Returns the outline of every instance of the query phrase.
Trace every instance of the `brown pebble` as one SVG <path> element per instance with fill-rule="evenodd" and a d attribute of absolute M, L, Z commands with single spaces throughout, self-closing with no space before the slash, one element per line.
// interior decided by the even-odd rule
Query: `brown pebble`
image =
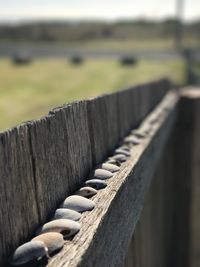
<path fill-rule="evenodd" d="M 95 196 L 93 195 L 97 194 L 97 190 L 94 189 L 94 188 L 87 186 L 88 187 L 83 187 L 76 191 L 75 194 L 75 195 L 79 195 L 80 196 L 89 198 L 90 197 Z"/>
<path fill-rule="evenodd" d="M 49 232 L 47 233 L 46 233 L 39 235 L 32 239 L 32 241 L 40 241 L 44 242 L 44 243 L 48 249 L 48 253 L 51 254 L 59 250 L 64 246 L 64 242 L 63 235 L 59 233 L 53 232 Z"/>
<path fill-rule="evenodd" d="M 66 238 L 70 237 L 74 235 L 78 232 L 79 232 L 80 228 L 80 224 L 77 222 L 72 220 L 66 219 L 56 219 L 58 220 L 53 220 L 49 222 L 48 222 L 42 226 L 41 231 L 41 235 L 42 233 L 53 232 L 57 232 L 63 234 L 64 238 Z"/>

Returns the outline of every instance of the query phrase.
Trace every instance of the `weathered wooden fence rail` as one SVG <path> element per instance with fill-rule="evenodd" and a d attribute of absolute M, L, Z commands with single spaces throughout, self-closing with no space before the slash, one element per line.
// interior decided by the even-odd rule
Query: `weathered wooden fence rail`
<path fill-rule="evenodd" d="M 179 111 L 183 109 L 188 101 L 191 111 L 198 98 L 186 95 L 181 98 L 177 93 L 169 92 L 171 85 L 166 79 L 89 100 L 72 103 L 53 110 L 47 116 L 36 121 L 28 122 L 0 134 L 0 241 L 0 266 L 6 266 L 8 257 L 15 248 L 32 237 L 37 227 L 47 221 L 50 215 L 67 195 L 71 194 L 85 181 L 90 170 L 97 164 L 102 162 L 128 132 L 142 122 L 142 127 L 152 124 L 151 131 L 140 146 L 136 147 L 127 163 L 125 163 L 122 170 L 114 179 L 109 181 L 107 188 L 95 196 L 96 207 L 93 211 L 82 216 L 81 221 L 82 226 L 80 233 L 76 235 L 72 241 L 67 241 L 63 250 L 49 261 L 48 266 L 54 267 L 69 266 L 105 266 L 123 266 L 126 254 L 125 266 L 159 267 L 164 266 L 187 266 L 192 252 L 187 245 L 194 242 L 186 242 L 190 232 L 190 201 L 191 187 L 187 187 L 189 171 L 191 165 L 189 155 L 185 158 L 180 155 L 180 148 L 187 135 L 183 135 L 179 125 L 186 115 L 192 118 L 193 126 L 197 127 L 197 119 L 194 115 Z M 142 214 L 140 222 L 136 225 L 140 215 L 147 190 L 151 182 L 151 188 L 147 203 Z M 182 186 L 184 191 L 180 194 L 178 184 L 183 174 Z M 186 231 L 183 232 L 182 219 L 186 221 Z M 184 258 L 179 250 L 185 247 Z M 184 164 L 185 170 L 182 174 L 180 164 Z M 180 252 L 176 258 L 173 248 Z M 177 216 L 179 208 L 183 209 L 181 215 Z M 199 152 L 195 150 L 195 158 L 198 159 Z M 135 226 L 136 230 L 132 242 L 131 239 Z M 198 170 L 196 168 L 195 176 L 197 181 Z M 175 242 L 171 242 L 175 233 L 176 238 Z M 197 203 L 197 189 L 194 202 Z M 185 242 L 184 246 L 180 246 L 181 240 Z M 198 246 L 196 241 L 196 253 L 198 255 Z M 197 135 L 194 140 L 198 146 Z M 198 216 L 195 209 L 193 217 Z M 188 129 L 193 135 L 194 129 Z M 155 114 L 159 115 L 155 121 Z M 180 140 L 176 136 L 180 134 Z M 176 131 L 176 135 L 171 134 Z M 178 229 L 174 234 L 174 229 Z"/>
<path fill-rule="evenodd" d="M 198 267 L 200 263 L 200 239 L 199 235 L 200 231 L 200 199 L 199 194 L 200 182 L 199 178 L 200 172 L 200 143 L 199 139 L 200 133 L 200 122 L 199 118 L 200 110 L 200 90 L 189 88 L 181 92 L 176 107 L 176 118 L 171 133 L 168 138 L 161 156 L 157 163 L 157 167 L 154 173 L 151 185 L 145 201 L 144 207 L 139 221 L 134 232 L 134 235 L 130 243 L 128 252 L 125 263 L 125 267 L 138 267 L 140 266 L 157 267 L 161 266 L 166 267 Z"/>

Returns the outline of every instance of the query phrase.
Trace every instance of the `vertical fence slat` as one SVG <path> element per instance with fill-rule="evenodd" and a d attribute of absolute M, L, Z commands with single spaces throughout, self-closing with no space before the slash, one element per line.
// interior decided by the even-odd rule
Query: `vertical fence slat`
<path fill-rule="evenodd" d="M 35 229 L 39 222 L 37 200 L 35 196 L 35 185 L 33 173 L 31 153 L 30 150 L 29 136 L 27 126 L 22 126 L 0 134 L 0 173 L 1 177 L 0 186 L 0 241 L 0 266 L 3 266 L 8 256 L 14 248 L 27 239 Z"/>
<path fill-rule="evenodd" d="M 29 126 L 35 169 L 35 178 L 37 186 L 37 200 L 40 201 L 40 213 L 41 223 L 45 221 L 48 217 L 50 212 L 55 209 L 58 205 L 67 195 L 78 187 L 84 181 L 84 177 L 91 167 L 92 163 L 87 114 L 86 102 L 79 102 L 51 112 L 50 116 L 35 122 Z"/>

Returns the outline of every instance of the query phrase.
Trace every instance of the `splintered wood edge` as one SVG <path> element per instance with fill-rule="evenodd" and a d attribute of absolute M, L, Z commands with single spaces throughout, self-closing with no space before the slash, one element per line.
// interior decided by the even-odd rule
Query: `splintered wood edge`
<path fill-rule="evenodd" d="M 95 208 L 90 212 L 83 213 L 80 221 L 81 225 L 81 231 L 70 241 L 66 241 L 63 249 L 57 254 L 51 258 L 46 266 L 51 267 L 76 266 L 93 267 L 119 266 L 123 263 L 130 240 L 142 209 L 145 193 L 149 185 L 154 172 L 167 140 L 176 121 L 177 109 L 179 97 L 175 92 L 170 91 L 157 106 L 140 125 L 140 129 L 150 129 L 146 137 L 142 139 L 139 145 L 133 146 L 130 157 L 125 163 L 121 165 L 121 170 L 112 177 L 111 179 L 107 180 L 108 186 L 104 189 L 98 191 L 97 195 L 91 198 L 96 204 Z"/>

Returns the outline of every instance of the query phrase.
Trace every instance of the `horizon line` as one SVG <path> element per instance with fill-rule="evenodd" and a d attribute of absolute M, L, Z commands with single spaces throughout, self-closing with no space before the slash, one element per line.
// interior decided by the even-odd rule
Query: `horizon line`
<path fill-rule="evenodd" d="M 93 16 L 83 17 L 76 17 L 78 18 L 72 17 L 68 18 L 64 17 L 31 17 L 27 18 L 25 17 L 17 18 L 12 18 L 0 17 L 0 23 L 7 24 L 15 24 L 33 23 L 38 23 L 59 22 L 67 22 L 71 23 L 86 22 L 100 22 L 111 23 L 131 21 L 132 22 L 141 20 L 148 21 L 156 22 L 160 22 L 164 21 L 168 19 L 176 19 L 176 16 L 171 15 L 167 15 L 162 17 L 154 17 L 142 15 L 137 16 L 123 17 L 123 16 L 115 18 L 91 17 Z M 196 22 L 200 20 L 200 16 L 195 16 L 191 18 L 183 18 L 182 21 L 187 23 L 191 23 Z"/>

